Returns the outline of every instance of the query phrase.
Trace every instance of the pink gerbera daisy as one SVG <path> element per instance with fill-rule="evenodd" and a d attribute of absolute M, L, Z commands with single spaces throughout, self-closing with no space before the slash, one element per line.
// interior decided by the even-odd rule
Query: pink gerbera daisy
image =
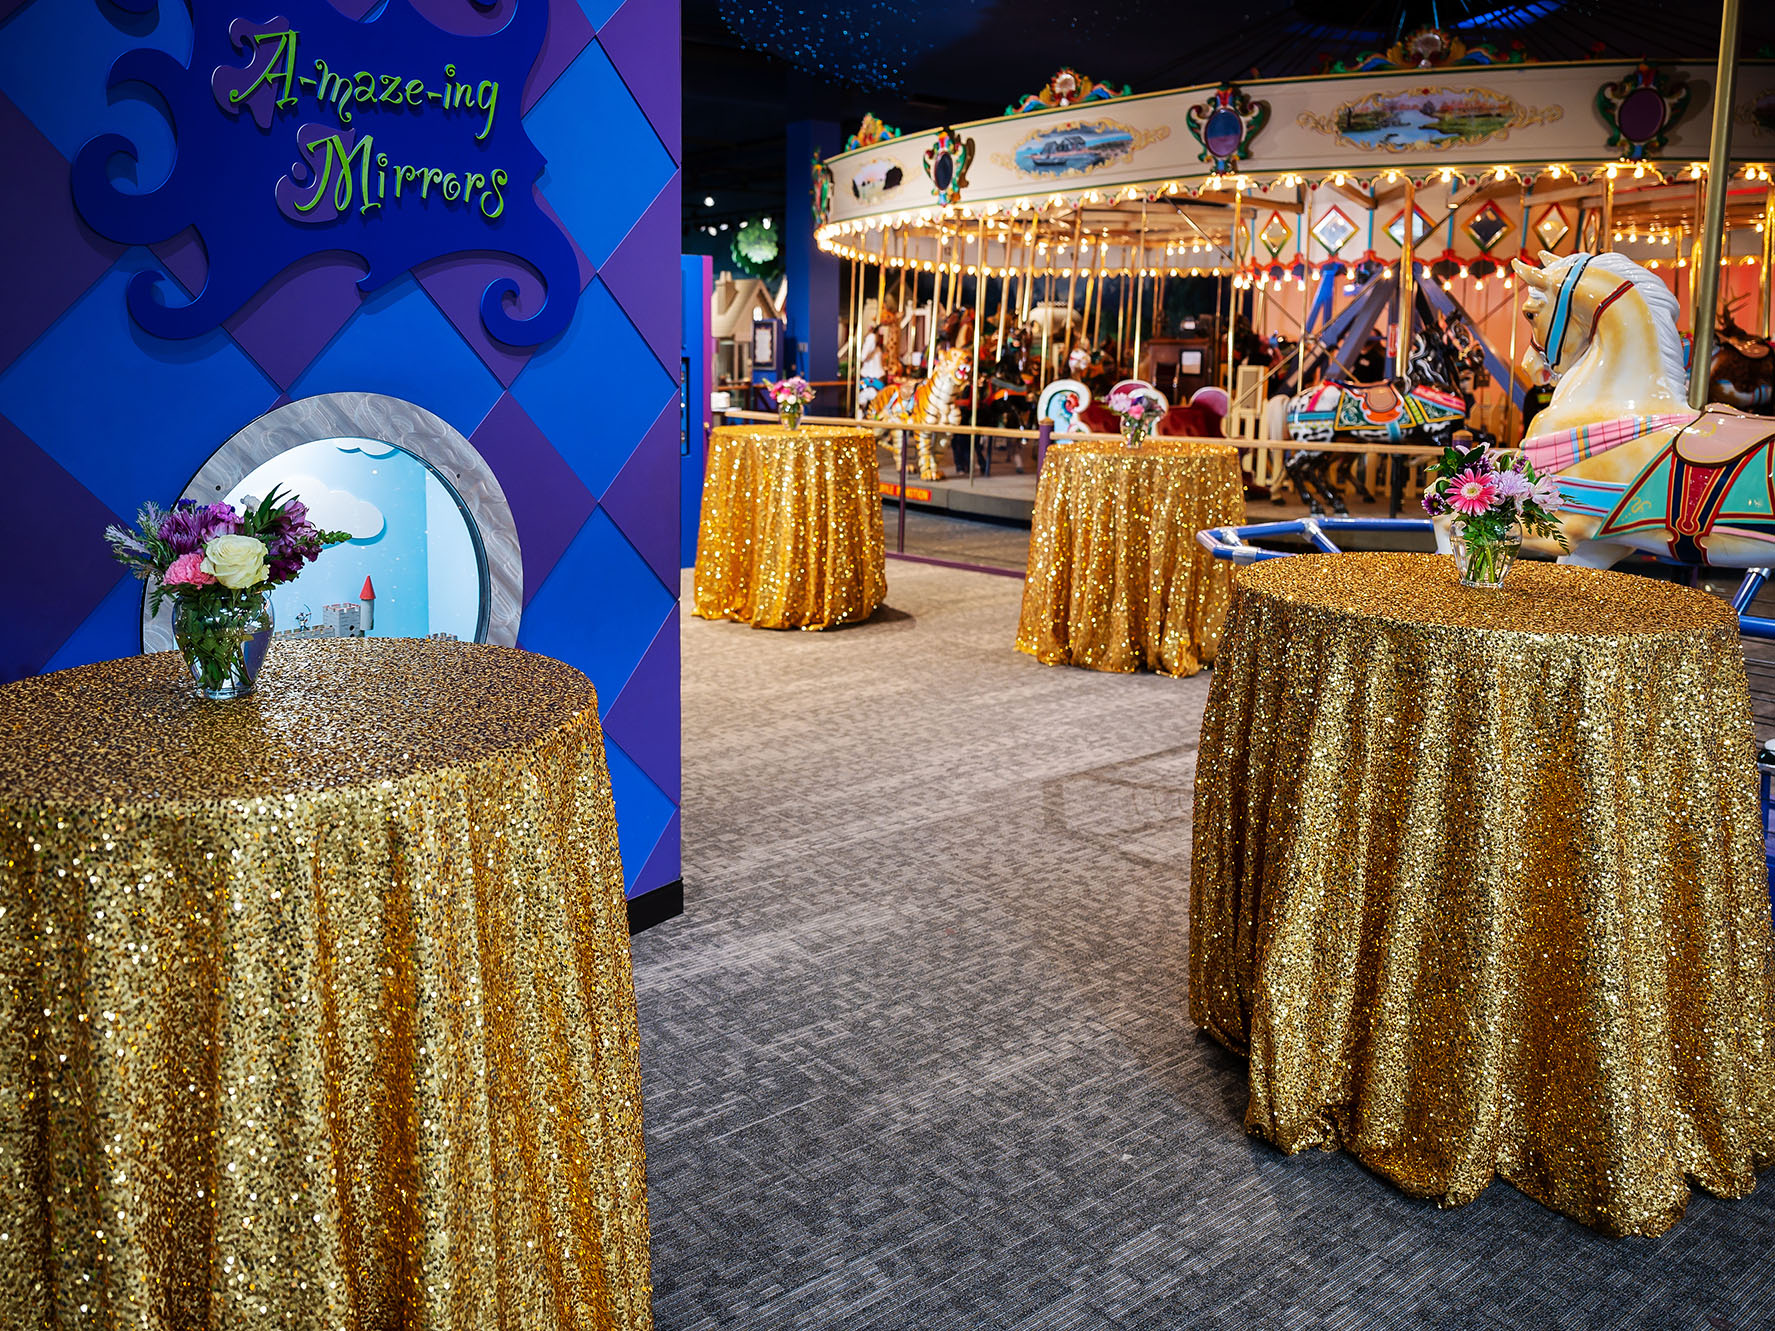
<path fill-rule="evenodd" d="M 1483 514 L 1493 507 L 1498 495 L 1496 478 L 1491 475 L 1482 474 L 1471 468 L 1456 475 L 1449 486 L 1448 501 L 1457 512 L 1469 516 Z"/>

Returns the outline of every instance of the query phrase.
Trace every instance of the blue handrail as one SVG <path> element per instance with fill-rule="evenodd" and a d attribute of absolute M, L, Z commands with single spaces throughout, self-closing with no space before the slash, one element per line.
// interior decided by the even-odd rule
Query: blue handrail
<path fill-rule="evenodd" d="M 1393 519 L 1330 515 L 1229 527 L 1206 528 L 1197 532 L 1197 541 L 1215 557 L 1243 565 L 1286 556 L 1299 552 L 1268 549 L 1250 543 L 1254 540 L 1280 536 L 1293 536 L 1303 539 L 1320 552 L 1335 554 L 1343 552 L 1327 533 L 1338 531 L 1357 531 L 1428 534 L 1435 530 L 1430 519 Z M 1743 636 L 1775 642 L 1775 619 L 1747 614 L 1750 606 L 1771 575 L 1770 568 L 1748 568 L 1732 600 Z"/>

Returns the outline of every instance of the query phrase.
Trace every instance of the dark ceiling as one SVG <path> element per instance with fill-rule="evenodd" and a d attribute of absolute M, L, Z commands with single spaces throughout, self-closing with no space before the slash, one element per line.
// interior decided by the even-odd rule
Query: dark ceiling
<path fill-rule="evenodd" d="M 1434 22 L 1505 51 L 1517 46 L 1536 59 L 1714 58 L 1721 13 L 1716 3 L 1660 0 L 1548 0 L 1522 5 L 1472 0 L 1226 0 L 1222 3 L 1128 0 L 1094 13 L 1074 0 L 833 0 L 824 6 L 783 0 L 686 0 L 683 15 L 686 248 L 723 249 L 731 231 L 711 241 L 701 227 L 759 219 L 784 208 L 786 171 L 785 124 L 800 119 L 835 120 L 848 135 L 866 110 L 907 131 L 1001 114 L 1009 101 L 1040 89 L 1055 70 L 1067 65 L 1099 81 L 1150 91 L 1228 78 L 1316 74 L 1327 61 L 1386 46 L 1406 31 Z M 1775 43 L 1775 5 L 1745 5 L 1741 53 L 1766 55 Z"/>

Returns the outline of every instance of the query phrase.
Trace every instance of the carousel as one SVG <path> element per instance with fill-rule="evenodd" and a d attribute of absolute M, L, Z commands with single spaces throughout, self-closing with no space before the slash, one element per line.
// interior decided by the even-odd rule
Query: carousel
<path fill-rule="evenodd" d="M 1395 511 L 1407 460 L 1464 427 L 1500 444 L 1519 441 L 1547 393 L 1518 369 L 1525 335 L 1513 266 L 1613 249 L 1657 276 L 1673 297 L 1686 356 L 1702 321 L 1714 399 L 1754 412 L 1775 406 L 1770 245 L 1775 236 L 1775 61 L 1743 61 L 1727 106 L 1716 109 L 1713 63 L 1538 62 L 1428 29 L 1305 78 L 1260 79 L 1141 94 L 1064 70 L 994 119 L 907 134 L 868 118 L 843 152 L 814 166 L 818 244 L 850 263 L 847 357 L 856 416 L 896 424 L 1007 431 L 1049 420 L 1056 432 L 1115 429 L 1104 399 L 1128 382 L 1151 388 L 1166 410 L 1160 433 L 1240 440 L 1254 486 L 1342 512 L 1345 486 L 1364 487 L 1360 463 L 1390 457 Z M 942 435 L 916 435 L 921 476 L 992 465 L 988 433 L 946 458 Z M 1711 125 L 1723 114 L 1732 146 L 1711 169 L 1730 175 L 1715 218 L 1707 216 Z M 1709 231 L 1718 237 L 1717 323 L 1711 283 L 1697 280 Z"/>

